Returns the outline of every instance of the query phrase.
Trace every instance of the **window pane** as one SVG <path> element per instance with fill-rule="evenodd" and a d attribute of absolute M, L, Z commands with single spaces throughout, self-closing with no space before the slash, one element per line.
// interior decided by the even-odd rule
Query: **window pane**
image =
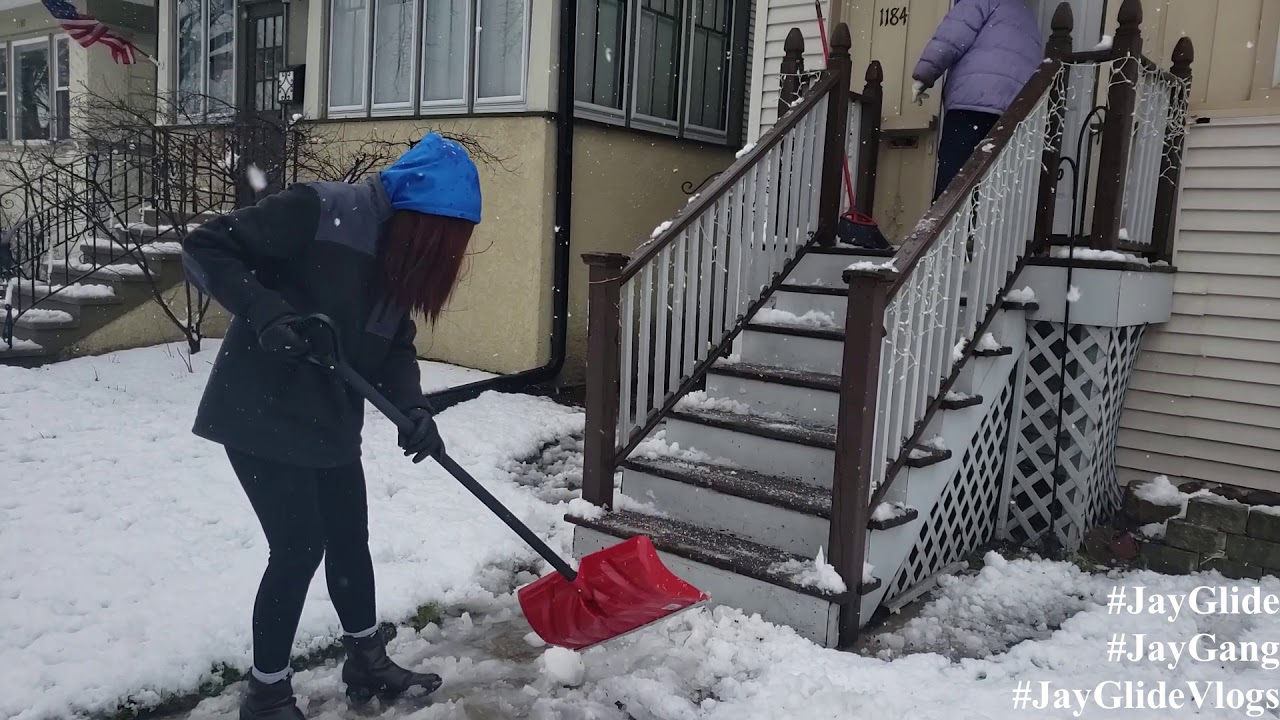
<path fill-rule="evenodd" d="M 658 12 L 658 8 L 675 7 L 675 0 L 668 0 L 664 6 L 663 0 L 648 0 L 640 12 L 640 29 L 636 60 L 636 110 L 639 114 L 672 121 L 676 120 L 677 104 L 676 92 L 679 85 L 678 61 L 680 36 L 678 18 L 674 15 Z"/>
<path fill-rule="evenodd" d="M 208 21 L 208 36 L 209 48 L 207 61 L 208 83 L 207 87 L 208 101 L 207 113 L 222 113 L 231 111 L 235 104 L 234 92 L 235 0 L 207 0 L 209 16 Z"/>
<path fill-rule="evenodd" d="M 377 0 L 375 17 L 374 54 L 374 91 L 373 100 L 375 104 L 407 103 L 411 101 L 413 51 L 414 0 Z"/>
<path fill-rule="evenodd" d="M 366 46 L 367 8 L 365 0 L 333 0 L 331 30 L 329 103 L 331 107 L 364 106 L 364 82 L 366 75 Z"/>
<path fill-rule="evenodd" d="M 723 131 L 727 129 L 727 117 L 725 110 L 727 104 L 729 59 L 728 55 L 730 14 L 726 0 L 700 0 L 701 4 L 694 30 L 691 65 L 688 120 L 690 124 L 705 128 Z"/>
<path fill-rule="evenodd" d="M 69 41 L 65 38 L 56 40 L 57 64 L 57 68 L 56 87 L 61 89 L 65 88 L 69 88 L 70 83 L 69 50 Z"/>
<path fill-rule="evenodd" d="M 67 139 L 71 137 L 70 109 L 70 91 L 67 89 L 56 90 L 57 110 L 57 139 Z"/>
<path fill-rule="evenodd" d="M 177 13 L 177 27 L 178 106 L 181 114 L 185 117 L 198 116 L 202 114 L 203 108 L 200 97 L 203 92 L 204 30 L 202 16 L 202 0 L 178 0 Z"/>
<path fill-rule="evenodd" d="M 2 45 L 0 45 L 0 140 L 7 140 L 9 136 L 8 109 L 8 57 L 7 53 Z"/>
<path fill-rule="evenodd" d="M 467 0 L 427 0 L 425 13 L 422 101 L 426 102 L 455 101 L 464 101 L 468 33 L 467 24 Z"/>
<path fill-rule="evenodd" d="M 622 53 L 624 33 L 625 7 L 622 0 L 596 0 L 592 2 L 583 2 L 580 8 L 578 62 L 576 73 L 578 88 L 575 96 L 579 100 L 617 109 L 622 109 Z"/>
<path fill-rule="evenodd" d="M 479 67 L 477 98 L 515 97 L 522 95 L 522 80 L 524 45 L 524 0 L 481 0 L 478 59 Z"/>
<path fill-rule="evenodd" d="M 50 139 L 51 110 L 49 53 L 47 43 L 14 47 L 16 81 L 15 86 L 15 105 L 17 124 L 16 139 Z"/>

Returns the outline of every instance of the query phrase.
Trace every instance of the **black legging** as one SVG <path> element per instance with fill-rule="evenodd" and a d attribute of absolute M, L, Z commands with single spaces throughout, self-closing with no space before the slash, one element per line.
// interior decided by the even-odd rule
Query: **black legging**
<path fill-rule="evenodd" d="M 376 620 L 373 570 L 369 547 L 367 499 L 362 463 L 322 470 L 279 464 L 227 449 L 229 460 L 260 522 L 269 545 L 270 557 L 255 600 L 252 623 L 254 666 L 261 673 L 281 672 L 288 666 L 294 638 L 311 580 L 323 556 L 329 593 L 345 632 L 357 633 L 372 627 Z"/>

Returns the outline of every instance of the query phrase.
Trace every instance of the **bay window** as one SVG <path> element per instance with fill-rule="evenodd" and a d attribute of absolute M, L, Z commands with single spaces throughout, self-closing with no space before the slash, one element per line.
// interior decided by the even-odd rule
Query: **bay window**
<path fill-rule="evenodd" d="M 745 62 L 734 59 L 735 46 L 745 45 L 746 0 L 578 0 L 578 38 L 575 98 L 581 115 L 630 126 L 712 141 L 729 141 L 731 94 L 745 79 Z M 737 56 L 741 58 L 747 49 L 740 47 Z"/>
<path fill-rule="evenodd" d="M 178 0 L 176 4 L 176 31 L 178 108 L 183 120 L 202 120 L 227 116 L 234 111 L 235 35 L 235 0 Z"/>
<path fill-rule="evenodd" d="M 47 35 L 0 44 L 0 141 L 49 141 L 69 138 L 71 133 L 70 70 L 69 40 L 64 36 Z"/>
<path fill-rule="evenodd" d="M 329 22 L 327 102 L 329 116 L 338 117 L 425 112 L 461 112 L 487 108 L 520 108 L 525 103 L 529 28 L 527 0 L 328 0 Z"/>

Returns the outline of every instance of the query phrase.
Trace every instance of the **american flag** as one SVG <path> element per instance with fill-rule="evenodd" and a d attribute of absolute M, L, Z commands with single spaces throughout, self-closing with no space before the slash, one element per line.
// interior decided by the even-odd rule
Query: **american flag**
<path fill-rule="evenodd" d="M 113 61 L 119 64 L 132 64 L 138 61 L 139 51 L 132 43 L 111 31 L 106 25 L 86 14 L 81 13 L 67 0 L 42 0 L 43 4 L 71 38 L 84 48 L 88 48 L 99 42 L 111 50 Z"/>

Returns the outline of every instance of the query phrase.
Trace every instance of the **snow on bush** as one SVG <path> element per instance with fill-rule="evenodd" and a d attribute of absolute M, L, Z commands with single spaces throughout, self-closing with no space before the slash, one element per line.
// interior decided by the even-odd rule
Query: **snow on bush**
<path fill-rule="evenodd" d="M 1012 303 L 1027 304 L 1036 302 L 1036 296 L 1034 291 L 1029 285 L 1024 288 L 1010 291 L 1005 298 L 1007 301 Z"/>
<path fill-rule="evenodd" d="M 838 324 L 832 314 L 814 310 L 807 311 L 804 315 L 798 316 L 790 312 L 769 308 L 765 308 L 758 311 L 754 317 L 755 322 L 780 325 L 807 327 L 822 329 L 838 328 Z"/>
<path fill-rule="evenodd" d="M 847 587 L 834 567 L 825 561 L 824 550 L 820 548 L 814 560 L 806 561 L 791 560 L 783 563 L 777 563 L 770 567 L 771 572 L 784 575 L 797 585 L 816 588 L 831 593 L 842 593 L 846 591 Z"/>
<path fill-rule="evenodd" d="M 975 350 L 985 352 L 996 351 L 1000 350 L 1002 346 L 1000 344 L 994 337 L 992 333 L 989 332 L 984 334 L 977 346 Z"/>

